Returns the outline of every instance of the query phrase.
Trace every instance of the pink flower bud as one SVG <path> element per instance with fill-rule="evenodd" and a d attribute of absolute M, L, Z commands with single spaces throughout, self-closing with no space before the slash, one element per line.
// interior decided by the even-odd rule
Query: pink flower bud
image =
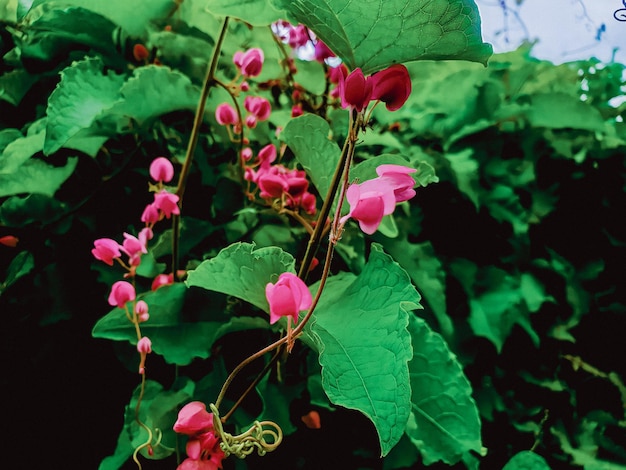
<path fill-rule="evenodd" d="M 121 247 L 117 242 L 111 239 L 105 238 L 94 240 L 94 247 L 96 248 L 92 249 L 92 253 L 96 259 L 100 260 L 111 266 L 113 265 L 113 260 L 118 258 L 122 255 L 120 251 Z"/>
<path fill-rule="evenodd" d="M 179 197 L 176 195 L 168 192 L 164 190 L 154 194 L 154 205 L 169 219 L 172 214 L 178 215 L 180 212 L 178 205 Z"/>
<path fill-rule="evenodd" d="M 238 120 L 237 112 L 232 106 L 227 103 L 223 103 L 217 106 L 215 114 L 217 122 L 221 125 L 233 125 L 237 124 Z"/>
<path fill-rule="evenodd" d="M 166 183 L 172 180 L 174 175 L 174 169 L 172 164 L 167 158 L 163 157 L 158 157 L 152 161 L 149 169 L 150 175 L 155 181 L 164 182 Z"/>
<path fill-rule="evenodd" d="M 285 272 L 280 275 L 276 284 L 268 283 L 266 286 L 266 296 L 270 309 L 270 325 L 276 322 L 282 317 L 289 316 L 297 324 L 299 312 L 309 309 L 312 303 L 312 296 L 305 283 L 293 273 Z"/>
<path fill-rule="evenodd" d="M 252 158 L 253 154 L 252 149 L 248 147 L 247 147 L 241 150 L 241 156 L 242 160 L 247 161 L 248 161 Z"/>
<path fill-rule="evenodd" d="M 309 192 L 306 192 L 302 195 L 300 205 L 305 211 L 307 213 L 311 215 L 315 214 L 316 210 L 316 199 L 315 195 Z"/>
<path fill-rule="evenodd" d="M 208 412 L 204 403 L 198 401 L 194 401 L 187 404 L 179 411 L 177 420 L 172 428 L 175 432 L 191 436 L 213 430 L 213 414 Z"/>
<path fill-rule="evenodd" d="M 135 307 L 135 313 L 139 315 L 147 314 L 148 312 L 148 305 L 145 301 L 141 300 L 140 300 L 136 302 Z"/>
<path fill-rule="evenodd" d="M 243 81 L 240 85 L 240 87 L 241 91 L 245 92 L 249 91 L 250 87 L 249 83 L 247 81 Z"/>
<path fill-rule="evenodd" d="M 108 303 L 113 306 L 117 306 L 119 308 L 124 308 L 125 304 L 130 301 L 134 300 L 136 297 L 135 289 L 133 285 L 126 281 L 118 281 L 113 284 L 108 300 Z"/>
<path fill-rule="evenodd" d="M 301 105 L 296 105 L 292 107 L 291 116 L 293 118 L 303 115 L 303 113 L 304 113 Z"/>
<path fill-rule="evenodd" d="M 253 115 L 248 115 L 245 119 L 245 124 L 248 128 L 252 129 L 256 127 L 257 123 L 257 117 Z"/>
<path fill-rule="evenodd" d="M 404 65 L 396 64 L 376 73 L 371 76 L 372 86 L 372 91 L 371 100 L 380 100 L 386 104 L 386 108 L 390 111 L 394 111 L 400 108 L 407 100 L 411 92 L 412 86 L 410 77 L 408 71 Z"/>
<path fill-rule="evenodd" d="M 343 108 L 352 108 L 360 112 L 369 104 L 372 92 L 372 83 L 370 78 L 364 76 L 360 68 L 357 68 L 344 79 L 341 75 L 339 85 L 339 91 L 341 98 Z"/>
<path fill-rule="evenodd" d="M 151 290 L 153 291 L 164 285 L 166 285 L 173 284 L 174 280 L 173 273 L 169 273 L 171 274 L 160 274 L 155 277 L 151 285 Z"/>
<path fill-rule="evenodd" d="M 151 341 L 148 337 L 144 336 L 139 340 L 137 344 L 137 348 L 138 352 L 144 354 L 148 354 L 152 352 L 151 345 Z"/>
<path fill-rule="evenodd" d="M 258 159 L 261 164 L 265 163 L 268 164 L 272 163 L 276 160 L 277 154 L 276 147 L 272 144 L 268 144 L 260 150 L 258 155 Z"/>

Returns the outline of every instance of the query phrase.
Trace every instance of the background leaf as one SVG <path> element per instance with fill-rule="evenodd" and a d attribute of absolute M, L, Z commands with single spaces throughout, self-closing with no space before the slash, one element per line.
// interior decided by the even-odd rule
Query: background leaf
<path fill-rule="evenodd" d="M 491 46 L 482 42 L 480 31 L 480 18 L 474 1 L 456 0 L 365 0 L 357 2 L 348 2 L 344 0 L 325 0 L 321 1 L 305 0 L 274 0 L 273 4 L 286 11 L 291 22 L 305 24 L 339 56 L 344 60 L 350 70 L 360 66 L 366 74 L 382 69 L 392 64 L 422 59 L 436 60 L 457 59 L 476 61 L 485 64 L 492 51 Z"/>
<path fill-rule="evenodd" d="M 276 282 L 280 273 L 289 272 L 295 273 L 295 260 L 291 255 L 276 247 L 268 247 L 256 249 L 254 244 L 246 243 L 236 243 L 220 251 L 217 256 L 200 264 L 195 270 L 189 272 L 186 284 L 234 296 L 244 300 L 269 313 L 269 307 L 265 294 L 265 286 L 270 282 Z"/>
<path fill-rule="evenodd" d="M 521 451 L 513 456 L 505 465 L 502 470 L 550 470 L 550 467 L 547 463 L 544 458 L 532 451 Z"/>
<path fill-rule="evenodd" d="M 378 433 L 382 456 L 387 455 L 391 449 L 402 437 L 410 411 L 410 389 L 408 385 L 408 363 L 412 354 L 409 335 L 406 329 L 409 310 L 419 308 L 420 296 L 411 284 L 407 274 L 375 243 L 369 259 L 359 277 L 347 275 L 330 278 L 311 321 L 306 330 L 319 352 L 319 360 L 322 367 L 322 385 L 332 403 L 362 412 L 373 422 Z"/>
<path fill-rule="evenodd" d="M 321 196 L 325 197 L 329 189 L 331 180 L 338 162 L 341 151 L 336 143 L 329 139 L 330 127 L 324 119 L 316 115 L 306 114 L 289 121 L 281 133 L 280 138 L 288 145 L 295 155 L 297 160 L 306 171 Z"/>
<path fill-rule="evenodd" d="M 207 4 L 207 10 L 216 15 L 225 16 L 229 16 L 240 19 L 254 26 L 265 26 L 285 17 L 284 12 L 277 8 L 269 0 L 213 0 Z"/>
<path fill-rule="evenodd" d="M 64 167 L 57 167 L 47 164 L 41 160 L 33 159 L 29 160 L 22 165 L 14 172 L 10 174 L 0 174 L 0 197 L 25 193 L 36 193 L 51 196 L 56 192 L 63 182 L 67 180 L 73 172 L 79 160 L 75 157 L 70 157 Z"/>
<path fill-rule="evenodd" d="M 103 111 L 109 108 L 120 99 L 120 88 L 124 82 L 124 76 L 115 74 L 109 70 L 106 74 L 102 73 L 103 62 L 99 59 L 91 58 L 86 59 L 72 64 L 61 72 L 61 80 L 50 96 L 46 113 L 48 117 L 44 147 L 44 153 L 48 155 L 58 150 L 73 136 L 83 129 L 88 128 Z"/>
<path fill-rule="evenodd" d="M 422 319 L 410 315 L 409 324 L 413 347 L 413 358 L 409 363 L 410 378 L 412 391 L 412 410 L 406 432 L 421 454 L 424 464 L 428 465 L 440 460 L 452 465 L 460 461 L 465 453 L 471 450 L 482 452 L 480 431 L 481 427 L 478 410 L 472 396 L 472 390 L 470 384 L 464 375 L 461 365 L 450 351 L 442 337 L 432 331 Z"/>

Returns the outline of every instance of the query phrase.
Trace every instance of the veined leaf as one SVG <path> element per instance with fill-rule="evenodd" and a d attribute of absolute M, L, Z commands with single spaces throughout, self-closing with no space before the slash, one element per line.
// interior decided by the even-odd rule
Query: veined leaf
<path fill-rule="evenodd" d="M 440 60 L 445 59 L 456 59 L 476 61 L 485 64 L 492 51 L 491 46 L 482 42 L 480 20 L 477 8 L 473 1 L 461 0 L 363 0 L 356 2 L 345 0 L 272 0 L 273 4 L 278 8 L 286 11 L 291 22 L 305 24 L 341 58 L 351 70 L 360 66 L 365 73 L 371 73 L 393 64 L 422 59 Z"/>
<path fill-rule="evenodd" d="M 99 59 L 93 58 L 88 58 L 84 60 L 75 62 L 61 72 L 61 80 L 48 99 L 46 135 L 43 150 L 46 155 L 53 153 L 63 146 L 69 139 L 83 129 L 89 128 L 98 116 L 120 99 L 120 88 L 124 82 L 124 76 L 115 74 L 110 71 L 106 74 L 102 73 L 103 62 Z"/>
<path fill-rule="evenodd" d="M 471 386 L 463 373 L 461 365 L 450 351 L 442 337 L 431 330 L 423 320 L 415 316 L 410 316 L 409 327 L 413 345 L 413 358 L 409 364 L 412 393 L 412 411 L 407 428 L 407 434 L 422 454 L 424 464 L 428 465 L 440 460 L 451 465 L 460 461 L 465 453 L 471 450 L 482 452 L 479 413 L 472 396 Z"/>
<path fill-rule="evenodd" d="M 268 247 L 256 249 L 254 244 L 240 242 L 232 245 L 220 251 L 217 256 L 200 264 L 197 268 L 189 273 L 186 282 L 188 286 L 196 286 L 201 288 L 234 296 L 244 300 L 269 313 L 269 306 L 265 294 L 265 288 L 268 282 L 275 282 L 280 274 L 284 272 L 290 272 L 295 273 L 295 260 L 291 255 L 276 247 Z"/>
<path fill-rule="evenodd" d="M 381 246 L 374 243 L 368 262 L 359 276 L 348 275 L 332 277 L 328 281 L 317 308 L 306 330 L 310 339 L 320 353 L 319 360 L 322 367 L 322 385 L 331 402 L 344 407 L 361 411 L 373 422 L 378 433 L 382 456 L 386 455 L 403 435 L 410 412 L 410 395 L 408 362 L 412 357 L 411 339 L 406 327 L 410 310 L 419 308 L 420 296 L 411 284 L 408 276 L 392 258 L 383 252 Z"/>
<path fill-rule="evenodd" d="M 330 183 L 339 159 L 341 151 L 335 142 L 329 139 L 330 126 L 323 118 L 312 114 L 306 114 L 289 121 L 281 133 L 280 138 L 285 141 L 294 153 L 298 161 L 303 167 L 313 182 L 321 196 L 325 197 L 330 187 Z"/>

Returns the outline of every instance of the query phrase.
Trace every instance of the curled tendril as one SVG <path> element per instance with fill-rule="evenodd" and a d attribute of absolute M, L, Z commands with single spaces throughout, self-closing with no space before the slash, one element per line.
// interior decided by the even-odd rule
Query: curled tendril
<path fill-rule="evenodd" d="M 220 446 L 226 456 L 230 455 L 234 455 L 241 459 L 251 454 L 256 449 L 258 455 L 262 456 L 269 452 L 273 451 L 281 444 L 283 435 L 281 428 L 275 423 L 271 421 L 255 421 L 248 431 L 238 435 L 234 436 L 224 431 L 217 409 L 214 404 L 209 404 L 214 417 L 213 422 L 215 436 L 220 439 Z M 265 439 L 271 438 L 270 443 Z"/>

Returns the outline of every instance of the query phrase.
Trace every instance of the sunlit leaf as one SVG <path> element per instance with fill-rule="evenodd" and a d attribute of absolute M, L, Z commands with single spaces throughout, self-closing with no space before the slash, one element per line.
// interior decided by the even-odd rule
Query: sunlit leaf
<path fill-rule="evenodd" d="M 229 16 L 240 19 L 255 26 L 261 26 L 268 25 L 284 17 L 284 12 L 277 8 L 269 0 L 213 0 L 207 4 L 208 11 L 216 15 L 225 16 Z"/>

